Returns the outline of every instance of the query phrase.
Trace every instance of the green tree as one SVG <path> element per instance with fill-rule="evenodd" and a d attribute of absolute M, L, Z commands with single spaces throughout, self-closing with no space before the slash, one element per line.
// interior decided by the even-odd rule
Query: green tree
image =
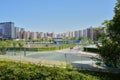
<path fill-rule="evenodd" d="M 82 45 L 88 45 L 89 43 L 88 39 L 86 38 L 82 38 L 81 41 Z"/>
<path fill-rule="evenodd" d="M 20 48 L 21 51 L 21 47 L 22 49 L 24 45 L 22 41 L 19 41 L 18 44 Z"/>
<path fill-rule="evenodd" d="M 71 40 L 77 40 L 77 38 L 76 37 L 72 37 L 72 38 L 69 39 Z"/>
<path fill-rule="evenodd" d="M 6 52 L 8 45 L 6 41 L 1 41 L 0 43 L 1 47 L 1 50 L 2 54 L 6 54 Z"/>
<path fill-rule="evenodd" d="M 44 40 L 44 38 L 41 38 L 40 41 L 42 44 Z"/>
<path fill-rule="evenodd" d="M 52 43 L 53 41 L 53 39 L 49 39 L 49 42 Z"/>
<path fill-rule="evenodd" d="M 14 56 L 15 54 L 15 49 L 17 45 L 17 42 L 15 41 L 12 42 L 14 50 Z"/>
<path fill-rule="evenodd" d="M 118 43 L 116 42 L 111 41 L 113 40 L 108 39 L 104 39 L 102 42 L 102 47 L 99 46 L 98 49 L 99 47 L 99 52 L 101 56 L 103 59 L 103 60 L 107 66 L 118 68 L 120 67 L 120 62 L 119 64 L 120 58 L 120 47 Z"/>
<path fill-rule="evenodd" d="M 11 46 L 11 42 L 13 41 L 9 40 L 6 40 L 7 46 Z"/>
<path fill-rule="evenodd" d="M 104 35 L 104 37 L 102 41 L 102 47 L 98 46 L 99 50 L 99 52 L 105 63 L 109 66 L 117 68 L 120 68 L 120 2 L 119 0 L 116 4 L 115 8 L 114 9 L 115 14 L 112 20 L 106 20 L 103 22 L 103 26 L 104 24 L 107 28 L 107 33 L 108 34 Z"/>
<path fill-rule="evenodd" d="M 120 1 L 118 1 L 114 9 L 116 10 L 114 10 L 115 14 L 113 18 L 110 23 L 112 24 L 109 24 L 108 28 L 108 32 L 111 40 L 112 39 L 114 41 L 118 42 L 119 46 L 120 44 Z"/>

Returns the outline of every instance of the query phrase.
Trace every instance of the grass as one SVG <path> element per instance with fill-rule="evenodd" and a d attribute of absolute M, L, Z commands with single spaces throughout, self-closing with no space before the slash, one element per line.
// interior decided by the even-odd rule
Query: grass
<path fill-rule="evenodd" d="M 46 46 L 42 47 L 6 47 L 6 50 L 10 50 L 21 51 L 25 51 L 23 50 L 30 51 L 51 51 L 60 50 L 72 47 L 76 46 L 74 45 L 64 45 L 62 46 L 50 46 L 44 47 Z M 0 47 L 0 51 L 2 51 L 2 49 L 4 48 Z"/>

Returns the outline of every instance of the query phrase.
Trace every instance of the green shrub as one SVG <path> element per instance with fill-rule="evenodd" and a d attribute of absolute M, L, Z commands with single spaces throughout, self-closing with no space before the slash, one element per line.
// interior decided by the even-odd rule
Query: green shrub
<path fill-rule="evenodd" d="M 76 45 L 64 45 L 60 46 L 54 46 L 50 47 L 52 46 L 40 47 L 29 47 L 31 48 L 25 47 L 7 47 L 8 50 L 13 51 L 13 50 L 16 51 L 25 51 L 23 50 L 28 51 L 52 51 L 56 50 L 65 49 L 70 47 L 74 47 Z M 2 50 L 2 47 L 0 47 L 0 50 Z"/>
<path fill-rule="evenodd" d="M 95 74 L 97 73 L 93 72 L 94 74 L 85 73 L 83 72 L 79 72 L 73 69 L 68 69 L 56 67 L 49 67 L 38 65 L 33 64 L 29 63 L 21 63 L 17 62 L 5 61 L 0 61 L 0 80 L 7 80 L 5 79 L 10 80 L 113 80 L 108 77 L 110 76 L 102 76 L 102 79 L 100 75 L 102 74 L 94 75 Z"/>
<path fill-rule="evenodd" d="M 96 48 L 92 48 L 84 47 L 84 51 L 89 52 L 91 52 L 98 53 L 98 49 Z"/>
<path fill-rule="evenodd" d="M 0 54 L 4 54 L 1 52 L 0 50 Z"/>

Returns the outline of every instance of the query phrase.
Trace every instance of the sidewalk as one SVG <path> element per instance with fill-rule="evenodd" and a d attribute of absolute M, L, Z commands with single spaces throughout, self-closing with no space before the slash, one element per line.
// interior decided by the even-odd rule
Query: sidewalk
<path fill-rule="evenodd" d="M 62 50 L 59 50 L 55 52 L 60 52 L 68 54 L 73 54 L 80 55 L 84 55 L 90 57 L 97 57 L 97 59 L 99 55 L 94 53 L 89 52 L 85 52 L 78 49 L 66 49 Z"/>
<path fill-rule="evenodd" d="M 72 62 L 71 65 L 78 70 L 87 70 L 91 71 L 104 72 L 116 73 L 120 73 L 120 69 L 108 67 L 106 66 L 99 66 L 95 64 L 97 62 L 93 61 L 92 62 L 90 61 L 74 61 L 76 62 Z"/>
<path fill-rule="evenodd" d="M 29 58 L 21 56 L 12 56 L 0 55 L 0 60 L 9 60 L 19 62 L 24 62 L 22 63 L 27 62 L 28 62 L 36 64 L 40 64 L 39 63 L 42 65 L 45 65 L 48 66 L 46 65 L 51 66 L 55 66 L 53 65 L 57 66 L 66 65 L 66 63 L 61 61 L 58 61 L 46 60 L 41 59 Z"/>
<path fill-rule="evenodd" d="M 87 70 L 94 71 L 107 72 L 116 73 L 120 73 L 120 69 L 115 68 L 111 68 L 106 66 L 103 64 L 103 66 L 100 66 L 96 65 L 96 61 L 92 60 L 90 61 L 75 61 L 70 64 L 75 68 L 79 70 Z M 83 55 L 88 57 L 93 58 L 99 59 L 99 54 L 97 54 L 89 52 L 80 51 L 80 50 L 76 48 L 71 50 L 69 49 L 57 51 L 60 52 L 68 54 L 74 54 L 79 56 Z"/>

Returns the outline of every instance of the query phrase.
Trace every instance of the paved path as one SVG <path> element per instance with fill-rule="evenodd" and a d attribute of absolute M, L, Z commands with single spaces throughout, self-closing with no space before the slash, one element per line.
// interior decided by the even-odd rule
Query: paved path
<path fill-rule="evenodd" d="M 104 63 L 102 63 L 102 66 L 100 66 L 96 65 L 96 61 L 92 60 L 93 61 L 75 61 L 71 63 L 72 66 L 77 69 L 82 70 L 88 70 L 95 71 L 106 72 L 119 73 L 120 73 L 120 69 L 115 68 L 111 68 L 104 65 Z M 79 47 L 77 46 L 72 49 L 59 50 L 58 52 L 62 52 L 67 54 L 71 54 L 80 55 L 81 56 L 82 55 L 93 58 L 100 59 L 98 54 L 93 53 L 89 52 L 87 52 L 81 51 L 83 50 Z"/>
<path fill-rule="evenodd" d="M 69 49 L 59 50 L 55 52 L 60 52 L 64 53 L 68 54 L 66 53 L 71 54 L 82 55 L 90 57 L 94 57 L 98 58 L 99 56 L 99 55 L 94 53 L 88 52 L 86 52 L 82 51 L 80 47 L 74 47 L 73 49 Z"/>
<path fill-rule="evenodd" d="M 24 62 L 28 62 L 37 64 L 41 63 L 39 64 L 44 65 L 48 66 L 46 65 L 51 66 L 55 66 L 53 65 L 59 66 L 63 66 L 64 67 L 65 66 L 65 62 L 59 61 L 45 60 L 41 59 L 29 58 L 21 56 L 10 56 L 4 55 L 0 55 L 0 60 L 8 60 L 15 61 Z"/>

